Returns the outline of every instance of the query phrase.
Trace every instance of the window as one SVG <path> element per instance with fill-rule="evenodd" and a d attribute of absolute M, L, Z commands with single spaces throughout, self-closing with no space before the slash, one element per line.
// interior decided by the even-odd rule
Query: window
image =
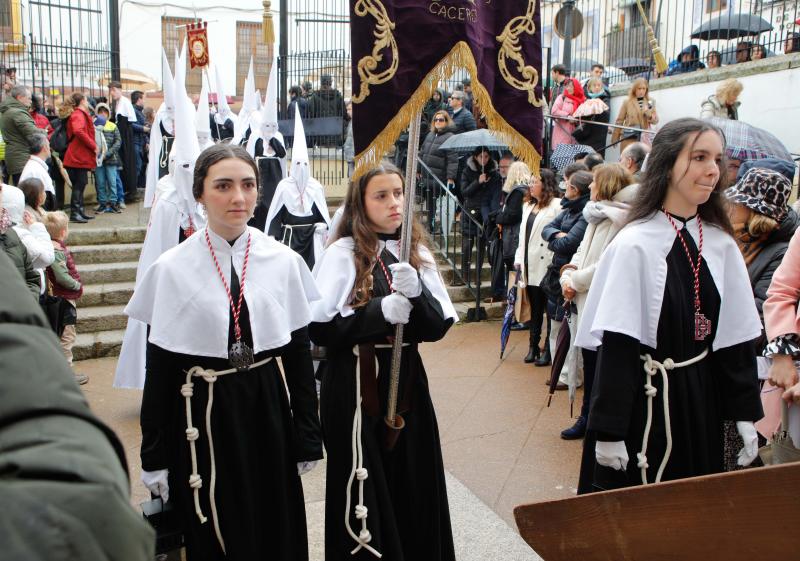
<path fill-rule="evenodd" d="M 710 13 L 719 11 L 727 8 L 727 0 L 706 0 L 706 13 Z"/>
<path fill-rule="evenodd" d="M 0 0 L 0 43 L 12 43 L 21 44 L 23 41 L 21 26 L 21 21 L 20 0 Z"/>
<path fill-rule="evenodd" d="M 261 97 L 265 96 L 273 52 L 273 45 L 268 46 L 263 43 L 263 30 L 261 22 L 239 22 L 236 25 L 236 95 L 243 95 L 244 83 L 248 72 L 251 56 L 253 61 L 255 81 L 255 88 L 260 91 Z"/>
<path fill-rule="evenodd" d="M 161 20 L 162 28 L 162 46 L 166 54 L 170 69 L 174 75 L 174 63 L 175 53 L 183 47 L 183 43 L 186 37 L 186 25 L 197 21 L 192 18 L 172 17 L 162 16 Z M 188 95 L 199 94 L 202 88 L 202 73 L 200 67 L 192 70 L 187 57 L 186 70 L 186 87 Z"/>
<path fill-rule="evenodd" d="M 630 23 L 630 27 L 641 26 L 644 24 L 641 14 L 638 7 L 635 2 L 629 7 Z M 650 19 L 651 17 L 651 0 L 643 0 L 641 4 L 646 16 Z"/>

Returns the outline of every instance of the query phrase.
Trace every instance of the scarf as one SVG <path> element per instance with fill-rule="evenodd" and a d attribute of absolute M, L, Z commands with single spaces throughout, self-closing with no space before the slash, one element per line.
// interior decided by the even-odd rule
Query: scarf
<path fill-rule="evenodd" d="M 570 94 L 564 86 L 563 93 L 564 97 L 570 99 L 573 103 L 576 110 L 586 99 L 583 89 L 577 79 L 573 78 L 567 78 L 564 82 L 571 81 L 573 85 L 573 94 Z"/>
<path fill-rule="evenodd" d="M 757 237 L 749 233 L 746 223 L 733 223 L 734 231 L 734 237 L 748 267 L 752 263 L 762 250 L 769 235 L 768 233 Z"/>
<path fill-rule="evenodd" d="M 0 234 L 5 234 L 8 229 L 12 226 L 12 221 L 9 213 L 7 209 L 3 208 L 0 211 Z"/>
<path fill-rule="evenodd" d="M 589 201 L 583 209 L 583 215 L 589 224 L 598 224 L 608 219 L 616 225 L 621 227 L 625 224 L 630 207 L 629 203 L 605 200 L 603 201 Z"/>

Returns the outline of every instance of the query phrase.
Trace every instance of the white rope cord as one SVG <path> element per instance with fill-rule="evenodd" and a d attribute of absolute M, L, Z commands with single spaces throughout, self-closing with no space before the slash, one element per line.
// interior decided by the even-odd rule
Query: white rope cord
<path fill-rule="evenodd" d="M 641 450 L 637 455 L 637 466 L 641 471 L 643 485 L 648 485 L 647 476 L 647 470 L 649 466 L 646 455 L 653 414 L 653 399 L 657 393 L 657 389 L 651 383 L 653 377 L 660 372 L 663 382 L 662 394 L 666 435 L 666 446 L 665 453 L 656 475 L 654 483 L 659 483 L 668 462 L 672 449 L 672 442 L 671 423 L 669 409 L 669 385 L 667 371 L 689 366 L 703 360 L 708 354 L 708 347 L 701 354 L 689 360 L 676 364 L 670 357 L 662 362 L 655 361 L 650 354 L 641 355 L 640 359 L 644 361 L 644 369 L 647 375 L 645 386 L 645 393 L 647 397 L 647 416 Z"/>
<path fill-rule="evenodd" d="M 192 472 L 189 478 L 189 485 L 193 490 L 193 496 L 196 512 L 201 524 L 207 522 L 207 518 L 203 514 L 200 504 L 199 491 L 202 486 L 202 479 L 198 472 L 197 454 L 195 441 L 199 438 L 199 432 L 192 422 L 192 400 L 194 384 L 191 377 L 201 377 L 209 384 L 208 397 L 205 417 L 211 468 L 209 497 L 213 522 L 216 535 L 222 549 L 225 553 L 225 545 L 220 530 L 215 498 L 216 468 L 211 422 L 211 416 L 213 404 L 213 394 L 214 384 L 219 376 L 241 372 L 237 368 L 221 371 L 207 370 L 197 365 L 186 372 L 186 381 L 181 388 L 181 394 L 185 399 L 187 428 L 186 437 L 189 442 L 192 466 Z M 274 357 L 267 358 L 251 365 L 246 370 L 250 370 L 261 366 L 271 361 Z"/>

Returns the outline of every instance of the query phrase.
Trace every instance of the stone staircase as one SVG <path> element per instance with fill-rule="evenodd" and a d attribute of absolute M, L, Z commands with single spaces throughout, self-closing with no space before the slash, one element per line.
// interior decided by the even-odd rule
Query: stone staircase
<path fill-rule="evenodd" d="M 71 230 L 69 244 L 84 285 L 84 294 L 78 304 L 77 338 L 73 350 L 75 361 L 119 355 L 127 319 L 123 310 L 133 292 L 138 260 L 145 234 L 145 227 L 140 226 L 83 228 Z M 467 310 L 475 306 L 474 296 L 466 286 L 450 286 L 454 276 L 453 269 L 439 252 L 435 252 L 443 279 L 461 320 L 466 319 Z M 482 304 L 489 319 L 501 319 L 505 307 L 499 304 Z M 481 277 L 486 282 L 490 277 L 489 264 L 484 262 Z M 488 287 L 481 296 L 489 296 Z M 330 209 L 335 210 L 333 203 Z"/>

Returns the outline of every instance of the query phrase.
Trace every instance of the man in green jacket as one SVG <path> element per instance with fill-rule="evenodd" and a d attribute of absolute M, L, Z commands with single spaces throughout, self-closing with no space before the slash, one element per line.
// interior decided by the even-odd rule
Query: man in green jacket
<path fill-rule="evenodd" d="M 0 251 L 0 373 L 0 473 L 4 474 L 0 479 L 0 528 L 1 558 L 49 561 L 151 561 L 155 555 L 154 532 L 130 504 L 129 483 L 123 447 L 115 434 L 92 414 L 64 359 L 57 340 L 39 307 L 26 296 L 25 285 L 6 255 Z"/>
<path fill-rule="evenodd" d="M 30 146 L 28 139 L 34 134 L 41 133 L 41 130 L 37 128 L 32 117 L 28 111 L 31 104 L 31 91 L 27 86 L 17 85 L 11 89 L 10 94 L 0 105 L 0 128 L 6 147 L 5 157 L 6 169 L 14 185 L 18 184 L 21 173 L 30 156 Z"/>

